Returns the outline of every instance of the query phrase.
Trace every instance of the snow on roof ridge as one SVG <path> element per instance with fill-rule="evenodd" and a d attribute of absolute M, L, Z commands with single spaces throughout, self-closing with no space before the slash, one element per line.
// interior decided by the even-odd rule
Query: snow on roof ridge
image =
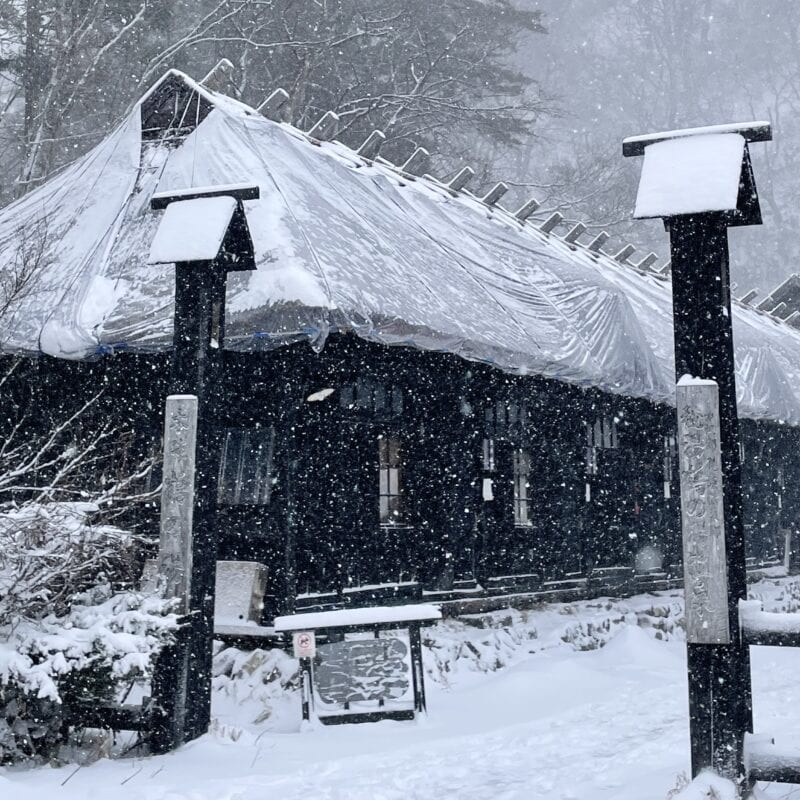
<path fill-rule="evenodd" d="M 514 248 L 528 253 L 521 253 L 517 263 L 511 265 L 510 281 L 527 281 L 526 258 L 538 250 L 549 249 L 556 261 L 563 261 L 566 270 L 568 264 L 583 268 L 599 265 L 598 280 L 602 277 L 602 285 L 608 284 L 606 291 L 619 296 L 618 303 L 625 304 L 622 273 L 638 273 L 664 282 L 668 279 L 665 274 L 657 274 L 650 268 L 640 269 L 638 264 L 626 260 L 622 263 L 615 262 L 611 253 L 600 250 L 605 241 L 593 246 L 598 237 L 585 244 L 579 239 L 585 232 L 570 236 L 575 229 L 573 219 L 568 222 L 569 229 L 563 235 L 541 219 L 549 214 L 548 220 L 553 220 L 552 209 L 537 209 L 538 221 L 527 224 L 519 212 L 510 211 L 499 204 L 488 206 L 481 197 L 466 190 L 455 191 L 448 183 L 428 174 L 410 175 L 403 172 L 402 167 L 381 158 L 367 159 L 359 152 L 338 141 L 320 142 L 294 126 L 267 119 L 256 111 L 226 95 L 210 91 L 178 70 L 170 70 L 148 91 L 143 100 L 168 78 L 177 78 L 191 91 L 196 91 L 202 95 L 213 109 L 219 109 L 218 120 L 229 119 L 233 127 L 241 127 L 243 135 L 246 127 L 259 128 L 263 131 L 271 124 L 296 143 L 292 145 L 288 138 L 283 145 L 275 136 L 275 147 L 291 149 L 295 147 L 305 149 L 304 141 L 312 144 L 316 151 L 326 151 L 327 158 L 347 168 L 353 178 L 348 181 L 370 185 L 377 176 L 389 179 L 394 187 L 409 187 L 416 196 L 408 206 L 423 207 L 417 200 L 424 200 L 429 204 L 439 198 L 449 204 L 452 200 L 456 200 L 440 222 L 436 238 L 429 237 L 429 246 L 442 245 L 443 250 L 448 248 L 448 230 L 456 233 L 469 226 L 469 215 L 476 223 L 480 219 L 487 236 L 492 236 L 491 229 L 496 229 L 499 244 L 522 234 L 522 238 Z M 487 351 L 481 350 L 481 340 L 477 339 L 478 346 L 471 345 L 452 351 L 468 359 L 493 364 L 507 371 L 527 371 L 531 369 L 541 369 L 543 374 L 564 379 L 574 384 L 600 386 L 609 391 L 627 393 L 654 399 L 658 402 L 666 402 L 662 396 L 659 367 L 665 356 L 659 349 L 663 346 L 657 342 L 653 344 L 646 337 L 642 338 L 642 351 L 647 357 L 642 363 L 642 374 L 605 379 L 597 370 L 604 357 L 602 353 L 596 366 L 593 351 L 585 343 L 580 346 L 586 349 L 589 366 L 585 367 L 584 362 L 574 363 L 567 358 L 571 354 L 555 345 L 553 350 L 544 350 L 545 354 L 554 353 L 557 360 L 550 362 L 543 361 L 544 366 L 531 367 L 538 357 L 534 349 L 533 356 L 526 348 L 529 343 L 525 339 L 526 329 L 510 314 L 507 327 L 512 330 L 517 326 L 522 337 L 517 342 L 507 330 L 491 343 Z M 119 319 L 130 327 L 120 329 L 118 320 L 113 335 L 122 342 L 133 329 L 138 349 L 146 349 L 152 339 L 154 349 L 160 349 L 161 330 L 143 337 L 128 316 L 120 315 Z M 789 327 L 794 332 L 787 337 L 787 344 L 793 352 L 800 350 L 800 329 L 782 320 L 770 317 L 775 325 L 782 323 L 784 327 L 780 329 L 780 336 L 785 337 L 784 331 Z M 637 300 L 636 309 L 646 302 L 645 294 L 654 297 L 664 295 L 657 282 L 636 279 L 636 284 L 642 288 L 642 296 Z M 80 348 L 84 347 L 84 333 L 82 329 L 75 336 L 75 345 L 67 338 L 63 347 L 59 342 L 60 353 L 78 353 Z M 749 320 L 764 320 L 754 327 L 753 336 L 770 336 L 769 330 L 773 328 L 764 321 L 765 312 L 747 315 Z M 751 414 L 756 418 L 775 416 L 768 403 L 762 408 L 757 399 L 750 401 L 752 408 Z M 305 178 L 307 188 L 312 190 L 315 169 L 310 162 L 308 173 Z M 626 314 L 619 318 L 626 324 L 638 325 L 636 313 Z M 453 336 L 453 330 L 460 335 L 462 328 L 456 327 L 442 328 L 441 337 Z M 308 336 L 307 330 L 318 331 L 322 329 L 312 328 L 291 329 L 293 335 Z M 265 298 L 257 297 L 245 310 L 260 308 Z M 135 128 L 135 120 L 129 114 L 122 127 Z M 215 182 L 227 174 L 225 169 L 212 172 Z M 465 322 L 468 335 L 472 335 L 472 318 Z M 60 329 L 53 327 L 54 333 L 47 332 L 49 336 L 62 335 Z M 580 339 L 580 334 L 570 328 L 570 337 Z M 416 333 L 408 333 L 407 341 L 412 344 Z M 134 148 L 138 148 L 135 136 L 130 136 L 130 141 Z M 468 253 L 463 267 L 466 273 L 470 257 Z M 355 205 L 349 213 L 351 217 L 359 212 Z M 800 402 L 798 412 L 792 419 L 800 420 Z M 356 226 L 351 230 L 357 235 L 361 229 Z M 449 346 L 437 339 L 443 350 Z M 593 279 L 587 275 L 585 279 L 590 286 Z M 94 329 L 85 336 L 96 337 Z M 249 147 L 256 147 L 255 142 L 251 140 Z M 386 341 L 393 341 L 391 332 Z M 72 312 L 68 309 L 64 313 L 65 317 Z M 315 161 L 316 157 L 311 156 L 308 161 Z M 501 266 L 503 262 L 496 262 L 494 266 Z M 130 315 L 130 310 L 126 309 L 124 313 Z M 443 321 L 449 325 L 449 317 Z M 331 331 L 337 327 L 331 323 Z M 260 334 L 251 332 L 250 337 Z M 219 139 L 221 147 L 225 140 Z M 119 275 L 128 275 L 120 270 Z M 639 290 L 631 286 L 638 295 Z M 368 169 L 359 169 L 366 165 Z M 514 273 L 514 269 L 523 270 Z M 738 307 L 737 313 L 743 313 Z M 39 349 L 41 349 L 41 331 Z"/>
<path fill-rule="evenodd" d="M 495 190 L 506 185 L 502 182 L 496 183 L 483 197 L 469 192 L 461 181 L 444 182 L 429 173 L 415 174 L 404 169 L 421 147 L 402 165 L 395 164 L 376 154 L 360 152 L 361 148 L 355 149 L 332 137 L 327 143 L 341 147 L 354 156 L 372 164 L 387 167 L 412 182 L 418 180 L 438 189 L 447 189 L 451 195 L 466 197 L 481 203 L 491 212 L 499 211 L 501 215 L 525 228 L 536 231 L 555 241 L 563 239 L 570 249 L 581 248 L 594 257 L 629 268 L 641 274 L 651 276 L 666 284 L 670 274 L 665 268 L 669 263 L 669 258 L 661 268 L 654 267 L 657 257 L 656 253 L 649 252 L 636 264 L 628 260 L 636 248 L 626 241 L 614 256 L 602 250 L 605 240 L 596 248 L 590 250 L 589 244 L 578 240 L 590 227 L 579 221 L 586 228 L 575 235 L 577 226 L 573 220 L 569 231 L 562 237 L 551 235 L 553 230 L 567 221 L 556 210 L 537 225 L 529 223 L 531 217 L 544 213 L 533 197 L 522 207 L 537 205 L 532 213 L 521 217 L 498 203 Z M 223 103 L 233 103 L 248 113 L 272 123 L 291 129 L 311 143 L 319 144 L 321 140 L 312 134 L 323 119 L 335 113 L 328 110 L 309 131 L 304 131 L 291 123 L 275 120 L 242 102 L 222 93 L 210 91 L 178 69 L 170 69 L 148 93 L 152 91 L 170 74 L 180 77 L 218 107 L 218 100 L 223 98 Z M 670 138 L 717 133 L 734 133 L 770 125 L 765 121 L 746 122 L 691 128 L 627 137 L 624 141 L 630 144 L 654 141 L 654 137 Z M 733 303 L 759 314 L 765 312 L 731 297 Z M 772 319 L 794 330 L 799 330 L 785 319 L 769 314 Z M 370 136 L 383 133 L 376 130 Z"/>

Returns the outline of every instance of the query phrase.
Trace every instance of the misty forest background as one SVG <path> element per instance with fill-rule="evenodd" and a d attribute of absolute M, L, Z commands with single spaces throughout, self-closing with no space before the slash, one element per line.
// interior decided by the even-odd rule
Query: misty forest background
<path fill-rule="evenodd" d="M 476 192 L 501 178 L 512 187 L 509 207 L 535 196 L 542 204 L 541 217 L 558 209 L 569 222 L 579 221 L 664 255 L 668 246 L 661 224 L 630 221 L 639 165 L 621 157 L 621 139 L 630 134 L 732 121 L 767 118 L 774 126 L 774 142 L 753 152 L 765 225 L 731 231 L 733 271 L 739 294 L 754 286 L 766 291 L 797 268 L 800 243 L 795 231 L 800 205 L 800 4 L 789 0 L 503 0 L 28 0 L 0 0 L 0 205 L 30 191 L 97 143 L 165 69 L 175 66 L 200 80 L 221 57 L 231 59 L 235 71 L 219 89 L 255 106 L 278 86 L 290 92 L 289 121 L 306 130 L 329 108 L 341 114 L 340 140 L 357 147 L 374 127 L 387 133 L 384 155 L 399 162 L 421 144 L 433 153 L 432 173 L 445 180 L 467 163 L 477 171 L 470 188 Z"/>

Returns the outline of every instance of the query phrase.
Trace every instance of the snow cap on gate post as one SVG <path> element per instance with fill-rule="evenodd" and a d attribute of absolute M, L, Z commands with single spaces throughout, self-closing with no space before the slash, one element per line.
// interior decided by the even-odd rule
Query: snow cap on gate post
<path fill-rule="evenodd" d="M 710 213 L 717 215 L 729 226 L 761 224 L 761 213 L 748 148 L 749 143 L 771 141 L 771 127 L 769 122 L 757 121 L 678 130 L 629 137 L 623 140 L 623 155 L 627 157 L 645 155 L 637 194 L 634 218 L 664 218 L 665 223 L 670 217 Z"/>
<path fill-rule="evenodd" d="M 152 243 L 148 259 L 149 264 L 204 262 L 219 262 L 225 271 L 243 271 L 255 269 L 254 247 L 243 205 L 244 200 L 258 199 L 261 191 L 257 185 L 236 184 L 176 190 L 153 194 L 150 207 L 154 210 L 166 210 L 160 222 Z"/>

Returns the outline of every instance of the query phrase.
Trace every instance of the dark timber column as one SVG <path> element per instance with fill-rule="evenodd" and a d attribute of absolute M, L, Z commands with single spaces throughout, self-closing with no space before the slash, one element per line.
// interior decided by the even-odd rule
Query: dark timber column
<path fill-rule="evenodd" d="M 751 690 L 749 648 L 740 639 L 738 625 L 738 600 L 747 598 L 738 421 L 737 414 L 726 223 L 711 215 L 691 215 L 672 219 L 668 222 L 671 243 L 676 380 L 686 375 L 717 381 L 719 389 L 720 436 L 728 596 L 728 618 L 730 622 L 730 644 L 697 644 L 687 641 L 687 656 L 693 776 L 709 766 L 722 774 L 739 777 L 744 732 L 752 730 Z"/>
<path fill-rule="evenodd" d="M 188 682 L 185 741 L 195 738 L 207 731 L 210 719 L 211 673 L 217 548 L 216 525 L 216 505 L 219 462 L 219 437 L 213 420 L 217 419 L 223 365 L 221 344 L 224 332 L 225 274 L 222 265 L 215 262 L 181 262 L 176 264 L 175 308 L 171 392 L 198 397 L 198 415 L 190 606 L 193 615 L 188 653 Z"/>
<path fill-rule="evenodd" d="M 745 732 L 752 731 L 751 682 L 748 646 L 741 641 L 738 602 L 747 597 L 740 458 L 729 271 L 727 227 L 762 222 L 747 144 L 771 139 L 768 123 L 747 123 L 632 137 L 623 143 L 624 156 L 645 155 L 634 216 L 640 218 L 663 218 L 670 237 L 672 274 L 676 380 L 686 376 L 717 384 L 719 413 L 719 461 L 716 448 L 717 424 L 711 396 L 717 392 L 709 382 L 698 392 L 680 386 L 679 433 L 687 636 L 691 754 L 693 776 L 708 767 L 740 784 L 744 782 L 743 745 Z"/>
<path fill-rule="evenodd" d="M 220 446 L 217 424 L 222 396 L 225 294 L 227 272 L 255 268 L 254 253 L 242 201 L 259 197 L 258 187 L 218 187 L 154 196 L 150 204 L 154 210 L 166 209 L 151 247 L 150 263 L 175 263 L 175 305 L 170 393 L 197 397 L 197 436 L 196 441 L 194 499 L 191 528 L 191 562 L 189 568 L 187 640 L 172 655 L 160 660 L 154 680 L 163 702 L 180 724 L 160 724 L 166 735 L 157 731 L 153 738 L 155 749 L 162 751 L 206 733 L 210 720 L 214 602 L 217 552 L 216 509 Z"/>

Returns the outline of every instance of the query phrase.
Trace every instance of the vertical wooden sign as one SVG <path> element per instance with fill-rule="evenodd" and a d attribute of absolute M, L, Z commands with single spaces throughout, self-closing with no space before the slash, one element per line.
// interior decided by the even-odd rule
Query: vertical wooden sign
<path fill-rule="evenodd" d="M 678 439 L 679 449 L 684 576 L 687 641 L 694 644 L 730 644 L 727 571 L 723 495 L 718 388 L 716 381 L 682 378 L 677 386 Z"/>
<path fill-rule="evenodd" d="M 195 395 L 169 395 L 166 401 L 160 535 L 158 566 L 165 597 L 176 597 L 180 599 L 179 613 L 187 613 L 190 609 L 195 471 L 198 400 Z"/>

